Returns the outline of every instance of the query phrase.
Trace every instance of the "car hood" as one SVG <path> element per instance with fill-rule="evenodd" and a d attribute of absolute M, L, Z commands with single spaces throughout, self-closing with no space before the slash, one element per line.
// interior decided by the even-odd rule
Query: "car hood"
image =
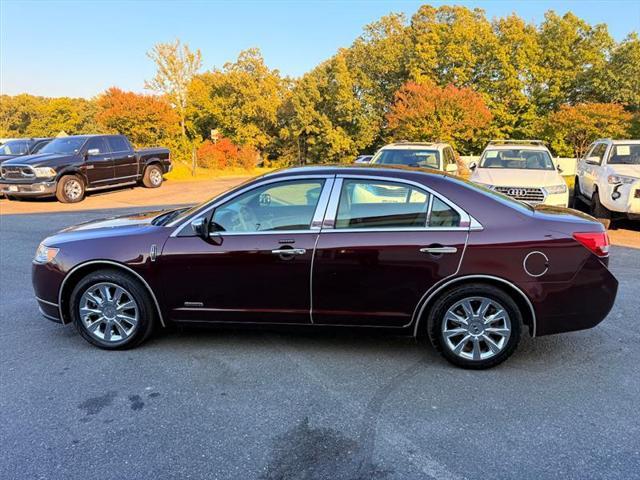
<path fill-rule="evenodd" d="M 0 163 L 2 163 L 8 160 L 14 159 L 15 158 L 19 156 L 20 155 L 0 155 Z"/>
<path fill-rule="evenodd" d="M 144 234 L 163 227 L 157 227 L 152 224 L 152 220 L 160 214 L 168 210 L 155 210 L 157 211 L 144 212 L 95 220 L 90 221 L 68 227 L 47 238 L 43 243 L 47 245 L 53 246 L 74 241 L 110 237 L 118 237 Z"/>
<path fill-rule="evenodd" d="M 46 153 L 42 154 L 38 154 L 26 155 L 18 157 L 15 157 L 2 163 L 3 166 L 20 165 L 29 165 L 33 167 L 45 166 L 54 167 L 60 164 L 68 163 L 70 161 L 76 158 L 75 155 L 50 153 Z"/>
<path fill-rule="evenodd" d="M 608 166 L 611 173 L 619 175 L 631 177 L 640 178 L 640 165 L 613 164 L 609 164 Z"/>
<path fill-rule="evenodd" d="M 558 172 L 554 170 L 505 169 L 477 168 L 471 176 L 471 181 L 496 186 L 531 187 L 541 187 L 561 184 L 563 181 Z"/>

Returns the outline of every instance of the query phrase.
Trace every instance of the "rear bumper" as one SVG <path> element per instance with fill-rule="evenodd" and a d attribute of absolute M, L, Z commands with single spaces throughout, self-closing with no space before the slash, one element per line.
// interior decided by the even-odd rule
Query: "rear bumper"
<path fill-rule="evenodd" d="M 50 196 L 55 194 L 57 185 L 56 181 L 31 183 L 12 183 L 4 181 L 0 181 L 0 193 L 11 196 L 22 197 L 31 197 Z"/>
<path fill-rule="evenodd" d="M 617 295 L 618 281 L 608 269 L 600 260 L 593 256 L 582 268 L 570 282 L 532 282 L 522 285 L 523 289 L 531 300 L 535 309 L 537 318 L 536 331 L 537 336 L 588 329 L 596 326 L 606 318 L 613 306 Z"/>

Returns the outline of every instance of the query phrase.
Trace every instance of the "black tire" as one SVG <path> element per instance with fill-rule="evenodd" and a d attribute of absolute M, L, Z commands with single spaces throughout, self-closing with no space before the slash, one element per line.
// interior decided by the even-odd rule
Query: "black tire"
<path fill-rule="evenodd" d="M 574 188 L 572 201 L 571 206 L 571 208 L 577 209 L 578 208 L 581 201 L 580 197 L 581 193 L 579 184 L 579 180 L 578 176 L 576 176 L 574 182 Z"/>
<path fill-rule="evenodd" d="M 603 224 L 605 228 L 609 228 L 611 224 L 611 213 L 601 202 L 599 196 L 599 192 L 596 190 L 593 195 L 592 202 L 591 210 L 592 216 L 599 220 Z"/>
<path fill-rule="evenodd" d="M 431 343 L 442 355 L 449 362 L 460 367 L 470 369 L 485 369 L 493 367 L 501 363 L 511 356 L 519 344 L 523 323 L 522 314 L 518 306 L 511 296 L 501 289 L 487 284 L 466 284 L 447 291 L 433 304 L 428 317 L 428 332 Z M 471 297 L 483 297 L 495 302 L 504 308 L 508 315 L 510 323 L 510 335 L 500 351 L 489 358 L 477 360 L 463 358 L 452 351 L 450 347 L 446 344 L 443 332 L 443 325 L 445 321 L 445 315 L 449 309 L 462 300 Z M 484 347 L 489 346 L 483 342 Z"/>
<path fill-rule="evenodd" d="M 155 163 L 151 165 L 147 166 L 144 172 L 142 183 L 147 188 L 157 188 L 161 186 L 163 182 L 163 171 L 161 167 Z"/>
<path fill-rule="evenodd" d="M 120 270 L 106 269 L 93 272 L 81 279 L 74 288 L 70 297 L 70 316 L 76 328 L 81 336 L 90 343 L 103 349 L 112 350 L 119 350 L 133 348 L 148 339 L 152 333 L 156 322 L 157 312 L 152 299 L 146 288 L 133 276 Z M 108 342 L 93 335 L 83 321 L 80 315 L 80 304 L 83 294 L 96 285 L 104 283 L 113 284 L 125 289 L 127 295 L 131 295 L 137 306 L 138 321 L 130 336 L 120 341 L 116 340 Z"/>
<path fill-rule="evenodd" d="M 58 182 L 56 189 L 56 199 L 62 203 L 77 203 L 83 200 L 85 195 L 85 189 L 86 187 L 83 179 L 77 175 L 64 175 Z"/>

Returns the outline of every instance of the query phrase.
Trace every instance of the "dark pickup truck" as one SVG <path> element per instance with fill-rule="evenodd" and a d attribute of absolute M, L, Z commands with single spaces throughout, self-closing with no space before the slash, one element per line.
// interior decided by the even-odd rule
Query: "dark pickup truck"
<path fill-rule="evenodd" d="M 169 150 L 165 148 L 151 148 L 134 150 L 125 135 L 79 135 L 59 138 L 53 140 L 39 150 L 36 154 L 23 156 L 2 163 L 0 170 L 0 192 L 9 198 L 55 196 L 60 202 L 73 203 L 83 200 L 85 192 L 141 183 L 147 188 L 157 188 L 162 184 L 163 174 L 169 172 L 172 167 Z"/>

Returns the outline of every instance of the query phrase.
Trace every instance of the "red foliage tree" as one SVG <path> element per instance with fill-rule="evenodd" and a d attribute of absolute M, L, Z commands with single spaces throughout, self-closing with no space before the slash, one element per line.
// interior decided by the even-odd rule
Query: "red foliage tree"
<path fill-rule="evenodd" d="M 460 88 L 450 85 L 443 88 L 433 84 L 420 84 L 409 81 L 396 92 L 394 101 L 386 116 L 388 136 L 393 140 L 428 141 L 442 141 L 451 143 L 456 148 L 464 152 L 470 150 L 477 144 L 482 144 L 487 135 L 492 118 L 492 114 L 480 94 L 468 88 Z"/>

